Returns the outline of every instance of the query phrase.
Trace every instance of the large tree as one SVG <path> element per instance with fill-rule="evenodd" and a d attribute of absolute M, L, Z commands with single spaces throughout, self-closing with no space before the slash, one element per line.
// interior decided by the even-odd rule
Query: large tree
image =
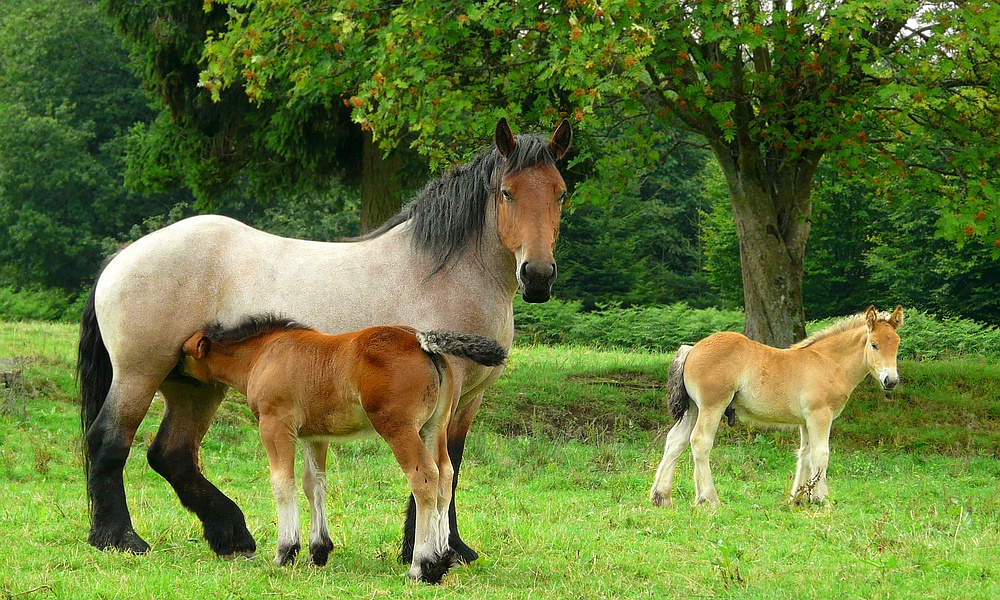
<path fill-rule="evenodd" d="M 218 91 L 237 84 L 258 102 L 279 96 L 292 104 L 333 97 L 346 76 L 362 81 L 350 100 L 354 119 L 390 147 L 403 135 L 416 136 L 411 145 L 435 160 L 448 160 L 464 140 L 483 137 L 485 125 L 502 113 L 520 122 L 553 121 L 563 115 L 575 117 L 585 150 L 588 136 L 618 127 L 614 145 L 592 145 L 577 160 L 592 160 L 604 178 L 623 179 L 659 162 L 650 142 L 651 123 L 682 128 L 700 135 L 716 158 L 725 177 L 739 237 L 748 336 L 776 345 L 784 346 L 805 335 L 802 290 L 803 258 L 810 227 L 813 178 L 820 160 L 828 156 L 847 174 L 868 178 L 883 195 L 925 206 L 939 200 L 946 206 L 939 226 L 955 235 L 993 241 L 1000 224 L 992 176 L 1000 160 L 997 149 L 998 14 L 994 3 L 897 0 L 764 1 L 647 0 L 540 2 L 467 2 L 401 3 L 358 0 L 266 1 L 230 0 L 228 26 L 211 44 L 201 84 Z"/>

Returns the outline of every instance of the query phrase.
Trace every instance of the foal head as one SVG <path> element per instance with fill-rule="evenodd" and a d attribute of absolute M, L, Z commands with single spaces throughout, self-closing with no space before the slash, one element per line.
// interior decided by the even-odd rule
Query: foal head
<path fill-rule="evenodd" d="M 902 307 L 898 305 L 887 318 L 880 318 L 874 306 L 870 306 L 866 311 L 867 339 L 865 350 L 865 359 L 872 376 L 878 380 L 884 390 L 891 390 L 898 384 L 899 380 L 897 368 L 897 352 L 899 347 L 900 339 L 896 332 L 903 323 L 904 317 Z"/>
<path fill-rule="evenodd" d="M 499 183 L 499 197 L 496 202 L 498 235 L 502 244 L 515 254 L 516 266 L 516 278 L 524 300 L 533 303 L 548 301 L 556 275 L 554 249 L 558 234 L 561 212 L 566 192 L 566 185 L 554 163 L 566 154 L 572 139 L 572 131 L 568 121 L 563 121 L 556 130 L 544 151 L 546 156 L 530 158 L 522 155 L 522 149 L 505 120 L 501 119 L 497 125 L 494 137 L 497 150 L 507 164 Z M 517 168 L 520 162 L 529 166 Z"/>

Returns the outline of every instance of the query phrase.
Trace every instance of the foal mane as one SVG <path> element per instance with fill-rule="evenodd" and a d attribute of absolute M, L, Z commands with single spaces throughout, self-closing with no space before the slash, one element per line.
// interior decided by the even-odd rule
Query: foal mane
<path fill-rule="evenodd" d="M 250 315 L 233 327 L 224 327 L 219 323 L 212 324 L 204 331 L 204 336 L 213 342 L 220 343 L 230 343 L 241 342 L 253 338 L 258 337 L 275 330 L 296 330 L 309 329 L 309 327 L 293 320 L 276 314 Z"/>
<path fill-rule="evenodd" d="M 429 182 L 395 215 L 378 228 L 352 241 L 360 241 L 377 238 L 403 222 L 410 222 L 411 242 L 414 250 L 431 255 L 437 262 L 432 274 L 442 269 L 471 243 L 480 244 L 490 200 L 497 195 L 500 179 L 504 176 L 537 165 L 555 164 L 555 158 L 549 147 L 549 140 L 541 134 L 520 134 L 515 136 L 516 143 L 509 157 L 503 157 L 495 147 L 480 153 L 468 163 L 451 167 L 440 177 Z"/>
<path fill-rule="evenodd" d="M 845 317 L 835 322 L 821 330 L 794 344 L 790 348 L 794 349 L 803 348 L 811 345 L 820 340 L 831 336 L 866 324 L 866 314 L 863 312 L 857 314 Z M 889 313 L 879 312 L 877 316 L 877 320 L 887 322 L 891 316 Z"/>

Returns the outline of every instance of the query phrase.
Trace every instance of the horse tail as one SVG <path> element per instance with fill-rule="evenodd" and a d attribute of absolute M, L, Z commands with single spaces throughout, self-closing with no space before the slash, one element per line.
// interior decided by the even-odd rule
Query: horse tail
<path fill-rule="evenodd" d="M 685 385 L 683 376 L 685 363 L 688 355 L 693 346 L 687 345 L 681 345 L 675 353 L 668 370 L 667 395 L 667 402 L 670 413 L 677 420 L 681 420 L 689 408 L 691 400 Z"/>
<path fill-rule="evenodd" d="M 466 358 L 484 366 L 498 366 L 506 360 L 507 350 L 496 341 L 488 337 L 445 330 L 435 330 L 424 332 L 417 332 L 416 336 L 423 350 L 431 355 L 444 354 Z"/>
<path fill-rule="evenodd" d="M 82 400 L 81 411 L 81 426 L 83 437 L 83 459 L 85 476 L 89 479 L 91 464 L 89 447 L 86 441 L 86 434 L 104 404 L 111 386 L 113 372 L 109 354 L 103 340 L 97 319 L 95 304 L 96 282 L 87 299 L 82 313 L 80 337 L 78 348 L 77 375 L 80 387 Z"/>

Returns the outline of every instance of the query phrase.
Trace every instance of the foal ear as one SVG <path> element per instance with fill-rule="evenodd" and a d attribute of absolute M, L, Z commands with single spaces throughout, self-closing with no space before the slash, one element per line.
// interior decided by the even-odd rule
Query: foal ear
<path fill-rule="evenodd" d="M 901 305 L 897 305 L 897 306 L 893 311 L 888 319 L 888 323 L 894 330 L 898 330 L 903 324 L 904 320 L 904 313 Z"/>
<path fill-rule="evenodd" d="M 564 119 L 560 124 L 554 133 L 549 144 L 549 148 L 556 160 L 560 160 L 565 155 L 569 148 L 572 141 L 573 133 L 569 120 Z"/>
<path fill-rule="evenodd" d="M 200 360 L 210 351 L 211 341 L 200 332 L 198 332 L 186 341 L 183 346 L 183 351 L 195 359 Z"/>
<path fill-rule="evenodd" d="M 496 127 L 494 136 L 495 144 L 500 154 L 506 158 L 513 152 L 516 142 L 513 134 L 505 118 L 501 118 Z"/>
<path fill-rule="evenodd" d="M 877 320 L 878 314 L 877 310 L 874 305 L 870 305 L 867 310 L 865 314 L 866 322 L 868 329 L 871 330 Z"/>

